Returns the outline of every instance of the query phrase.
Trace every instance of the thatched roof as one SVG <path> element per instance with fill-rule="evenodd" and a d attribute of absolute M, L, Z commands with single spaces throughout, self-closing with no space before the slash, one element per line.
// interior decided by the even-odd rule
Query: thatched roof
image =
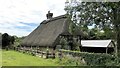
<path fill-rule="evenodd" d="M 64 15 L 60 15 L 62 16 L 55 17 L 48 20 L 49 19 L 42 21 L 44 22 L 40 22 L 42 23 L 31 33 L 22 41 L 21 45 L 30 46 L 54 46 L 56 41 L 58 37 L 58 36 L 62 34 L 63 35 L 69 35 L 70 33 L 68 31 L 69 25 L 67 17 Z"/>

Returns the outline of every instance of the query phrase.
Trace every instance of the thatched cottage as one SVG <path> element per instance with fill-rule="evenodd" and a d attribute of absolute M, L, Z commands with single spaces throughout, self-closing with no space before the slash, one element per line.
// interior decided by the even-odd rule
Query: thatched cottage
<path fill-rule="evenodd" d="M 70 45 L 70 49 L 71 49 L 73 45 L 72 46 L 73 35 L 71 35 L 71 33 L 69 31 L 69 23 L 68 19 L 66 15 L 62 15 L 57 17 L 52 17 L 53 15 L 53 13 L 48 12 L 48 14 L 46 14 L 47 19 L 40 23 L 40 25 L 32 32 L 22 41 L 21 46 L 27 47 L 31 47 L 44 48 L 52 48 L 54 50 L 56 49 L 57 45 L 60 45 L 60 42 L 62 38 L 65 38 L 67 40 L 69 47 Z M 79 30 L 77 34 L 76 32 L 76 37 L 80 42 L 80 34 Z"/>

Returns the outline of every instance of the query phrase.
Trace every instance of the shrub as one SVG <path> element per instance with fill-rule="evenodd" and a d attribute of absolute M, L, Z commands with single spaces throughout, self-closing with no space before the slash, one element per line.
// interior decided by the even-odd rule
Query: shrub
<path fill-rule="evenodd" d="M 66 55 L 68 56 L 64 56 L 62 59 L 62 60 L 57 61 L 60 65 L 71 66 L 79 66 L 86 65 L 84 64 L 80 61 L 79 57 L 73 57 L 70 55 Z"/>
<path fill-rule="evenodd" d="M 82 60 L 80 61 L 84 60 L 87 65 L 94 66 L 111 66 L 115 65 L 113 66 L 120 65 L 120 62 L 119 63 L 118 60 L 120 61 L 120 60 L 120 59 L 115 57 L 115 56 L 109 54 L 101 53 L 90 53 L 84 52 L 70 51 L 62 50 L 62 53 L 68 54 L 73 56 L 74 57 L 80 57 L 78 58 Z M 73 61 L 76 62 L 77 62 L 77 60 Z M 65 54 L 65 56 L 66 56 L 66 55 Z M 72 59 L 71 60 L 72 62 Z M 69 61 L 70 61 L 70 60 L 69 59 Z"/>

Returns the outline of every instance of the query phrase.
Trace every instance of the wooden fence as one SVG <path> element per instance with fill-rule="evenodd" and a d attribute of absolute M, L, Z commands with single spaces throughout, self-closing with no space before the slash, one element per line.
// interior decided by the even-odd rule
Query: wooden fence
<path fill-rule="evenodd" d="M 44 51 L 38 50 L 40 49 L 35 49 L 22 47 L 16 47 L 12 48 L 13 50 L 18 51 L 20 52 L 29 54 L 34 56 L 38 56 L 44 58 L 53 58 L 54 60 L 55 56 L 55 52 L 53 51 L 54 52 L 47 51 L 49 50 Z"/>

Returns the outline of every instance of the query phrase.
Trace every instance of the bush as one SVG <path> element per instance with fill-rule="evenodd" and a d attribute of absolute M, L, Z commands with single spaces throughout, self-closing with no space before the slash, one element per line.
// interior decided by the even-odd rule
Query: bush
<path fill-rule="evenodd" d="M 94 66 L 113 66 L 120 65 L 120 62 L 117 61 L 120 60 L 120 59 L 115 57 L 115 56 L 109 54 L 101 53 L 90 53 L 84 52 L 70 51 L 62 50 L 62 53 L 72 55 L 73 57 L 77 57 L 75 56 L 79 57 L 80 60 L 81 58 L 81 62 L 84 58 L 84 60 L 87 65 Z M 73 61 L 76 62 L 78 61 Z M 65 54 L 65 56 L 66 56 L 66 55 Z M 72 62 L 72 59 L 71 60 Z"/>
<path fill-rule="evenodd" d="M 71 66 L 79 66 L 86 65 L 84 64 L 80 61 L 79 57 L 73 57 L 69 55 L 66 56 L 61 59 L 63 60 L 58 60 L 58 62 L 60 65 Z"/>

